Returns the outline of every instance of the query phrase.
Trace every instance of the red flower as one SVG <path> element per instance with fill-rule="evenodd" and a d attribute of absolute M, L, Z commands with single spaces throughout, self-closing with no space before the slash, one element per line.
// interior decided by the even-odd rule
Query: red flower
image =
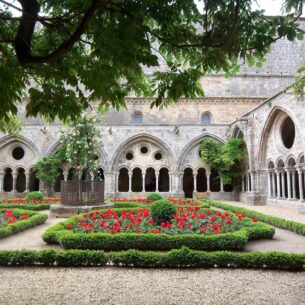
<path fill-rule="evenodd" d="M 233 223 L 232 220 L 229 219 L 225 221 L 225 224 L 230 225 Z"/>
<path fill-rule="evenodd" d="M 74 228 L 72 224 L 68 224 L 66 227 L 66 229 L 71 230 Z"/>
<path fill-rule="evenodd" d="M 252 218 L 253 223 L 254 222 L 257 222 L 258 221 L 257 218 Z"/>
<path fill-rule="evenodd" d="M 161 227 L 166 227 L 167 226 L 165 222 L 162 222 L 161 225 Z"/>
<path fill-rule="evenodd" d="M 148 222 L 152 224 L 154 224 L 156 222 L 152 219 L 151 218 Z"/>

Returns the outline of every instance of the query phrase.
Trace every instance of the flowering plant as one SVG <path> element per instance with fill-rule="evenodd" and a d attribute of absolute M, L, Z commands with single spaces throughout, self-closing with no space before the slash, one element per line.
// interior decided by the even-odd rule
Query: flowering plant
<path fill-rule="evenodd" d="M 76 169 L 76 175 L 78 179 L 81 179 L 83 171 L 85 171 L 94 175 L 97 176 L 100 161 L 97 159 L 98 150 L 101 145 L 101 133 L 97 126 L 98 120 L 95 112 L 90 113 L 84 112 L 80 118 L 74 122 L 72 124 L 69 129 L 63 132 L 61 138 L 61 142 L 64 146 L 63 152 L 65 159 L 69 162 L 72 167 Z"/>
<path fill-rule="evenodd" d="M 112 197 L 111 202 L 116 202 L 121 203 L 119 202 L 125 203 L 129 202 L 136 203 L 140 203 L 151 204 L 155 201 L 143 198 L 135 198 L 131 199 L 127 198 L 113 198 Z M 167 200 L 178 205 L 200 205 L 200 203 L 198 200 L 194 199 L 185 199 L 179 198 L 181 199 L 176 199 L 173 197 L 168 197 Z"/>
<path fill-rule="evenodd" d="M 15 215 L 11 209 L 0 209 L 0 228 L 5 226 L 6 225 L 19 221 L 29 218 L 29 212 L 25 211 L 24 210 L 23 215 L 19 216 Z"/>
<path fill-rule="evenodd" d="M 120 216 L 117 211 L 111 209 L 91 212 L 86 214 L 74 216 L 71 222 L 66 225 L 66 229 L 78 233 L 95 233 L 100 232 L 114 234 L 121 233 L 132 233 L 145 234 L 149 233 L 156 234 L 203 234 L 207 235 L 231 232 L 241 229 L 245 224 L 245 215 L 239 214 L 235 215 L 224 212 L 216 211 L 209 209 L 202 209 L 198 206 L 189 205 L 185 207 L 178 207 L 177 212 L 170 221 L 163 222 L 158 224 L 153 220 L 150 213 L 150 209 L 144 208 L 129 211 L 123 210 Z"/>

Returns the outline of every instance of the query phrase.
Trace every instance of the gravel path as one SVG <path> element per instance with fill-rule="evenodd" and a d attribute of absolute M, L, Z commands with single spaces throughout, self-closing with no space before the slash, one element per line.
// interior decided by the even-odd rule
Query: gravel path
<path fill-rule="evenodd" d="M 1 279 L 0 286 L 0 305 L 88 305 L 102 304 L 111 305 L 144 305 L 160 304 L 169 305 L 200 305 L 299 305 L 305 304 L 305 273 L 300 273 L 247 270 L 211 269 L 205 270 L 201 269 L 185 270 L 154 269 L 108 268 L 37 268 L 0 268 Z"/>
<path fill-rule="evenodd" d="M 57 245 L 48 245 L 42 240 L 41 236 L 45 230 L 49 227 L 54 225 L 59 222 L 66 220 L 65 218 L 57 218 L 49 217 L 44 224 L 26 230 L 8 237 L 0 239 L 0 249 L 4 250 L 17 249 L 26 249 L 37 250 L 51 247 L 57 249 L 61 249 L 61 247 Z M 39 211 L 49 216 L 50 211 Z M 0 304 L 1 305 L 1 299 Z"/>

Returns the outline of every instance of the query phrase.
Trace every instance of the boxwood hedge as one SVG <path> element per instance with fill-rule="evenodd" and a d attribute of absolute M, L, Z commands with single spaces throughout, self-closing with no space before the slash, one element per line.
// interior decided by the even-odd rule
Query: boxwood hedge
<path fill-rule="evenodd" d="M 106 253 L 98 250 L 77 250 L 57 251 L 53 249 L 47 249 L 38 251 L 30 250 L 0 250 L 0 266 L 97 266 L 112 265 L 124 267 L 147 267 L 170 268 L 236 268 L 263 269 L 273 269 L 295 271 L 305 271 L 305 254 L 294 254 L 279 252 L 270 252 L 262 253 L 258 252 L 244 253 L 224 251 L 212 252 L 196 251 L 183 247 L 165 253 L 155 252 L 147 252 L 136 250 L 132 250 Z"/>
<path fill-rule="evenodd" d="M 186 246 L 192 249 L 212 251 L 215 250 L 240 250 L 245 246 L 249 239 L 268 238 L 272 238 L 275 232 L 274 228 L 262 223 L 252 223 L 248 222 L 246 226 L 238 231 L 221 234 L 206 235 L 196 234 L 184 234 L 178 235 L 160 234 L 156 235 L 152 233 L 145 234 L 129 233 L 110 234 L 108 233 L 92 233 L 88 234 L 80 233 L 75 233 L 66 229 L 67 225 L 73 222 L 73 219 L 69 219 L 46 230 L 42 236 L 43 240 L 48 243 L 58 243 L 66 249 L 101 249 L 107 251 L 115 251 L 132 249 L 147 250 L 166 250 L 177 249 L 183 246 Z M 115 209 L 119 214 L 125 209 Z"/>
<path fill-rule="evenodd" d="M 1 203 L 0 205 L 0 209 L 2 208 L 6 208 L 10 209 L 17 208 L 27 210 L 37 211 L 50 209 L 50 204 L 44 204 L 46 203 L 38 204 L 21 204 L 5 203 Z M 52 204 L 54 204 L 53 202 Z"/>
<path fill-rule="evenodd" d="M 38 213 L 39 212 L 28 211 L 30 217 L 26 219 L 12 223 L 0 228 L 0 238 L 3 238 L 8 236 L 25 230 L 41 224 L 45 222 L 48 217 L 46 214 Z M 25 210 L 17 209 L 12 209 L 14 215 L 19 216 L 23 215 L 23 214 Z"/>

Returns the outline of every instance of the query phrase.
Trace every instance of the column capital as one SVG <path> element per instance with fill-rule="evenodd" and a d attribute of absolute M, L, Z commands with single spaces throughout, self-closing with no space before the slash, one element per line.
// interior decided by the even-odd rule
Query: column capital
<path fill-rule="evenodd" d="M 299 165 L 295 165 L 297 166 L 294 166 L 300 176 L 303 172 L 303 166 Z"/>

